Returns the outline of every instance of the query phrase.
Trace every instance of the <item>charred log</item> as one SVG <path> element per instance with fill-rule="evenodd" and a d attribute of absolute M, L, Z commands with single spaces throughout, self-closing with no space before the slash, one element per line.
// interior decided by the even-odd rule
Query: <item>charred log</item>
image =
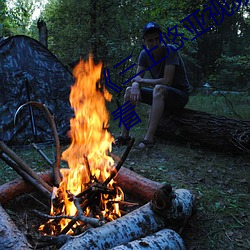
<path fill-rule="evenodd" d="M 158 127 L 155 136 L 168 140 L 173 140 L 194 145 L 200 144 L 208 148 L 215 149 L 226 152 L 249 153 L 250 151 L 250 121 L 246 121 L 214 115 L 203 112 L 186 109 L 184 109 L 170 115 L 165 116 L 161 121 Z"/>

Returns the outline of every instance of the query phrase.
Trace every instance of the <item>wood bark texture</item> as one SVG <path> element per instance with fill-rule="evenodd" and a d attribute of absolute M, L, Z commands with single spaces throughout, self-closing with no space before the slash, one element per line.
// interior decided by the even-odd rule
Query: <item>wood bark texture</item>
<path fill-rule="evenodd" d="M 122 167 L 118 173 L 114 180 L 115 180 L 125 193 L 125 196 L 127 192 L 128 193 L 132 195 L 139 200 L 144 203 L 148 202 L 152 199 L 154 194 L 154 193 L 163 185 L 158 182 L 153 181 L 138 174 L 126 168 Z"/>
<path fill-rule="evenodd" d="M 123 190 L 126 194 L 127 192 L 132 195 L 143 203 L 149 202 L 152 198 L 157 189 L 161 187 L 161 184 L 148 179 L 126 168 L 122 167 L 121 168 L 116 177 L 115 176 L 115 180 Z M 32 186 L 21 179 L 17 179 L 12 181 L 11 181 L 0 186 L 0 203 L 5 204 L 9 201 L 25 193 L 33 192 L 35 190 Z M 43 180 L 48 183 L 53 183 L 53 176 L 52 172 L 47 171 L 49 172 L 39 173 L 38 172 L 38 176 Z"/>
<path fill-rule="evenodd" d="M 246 121 L 214 115 L 203 112 L 188 109 L 184 109 L 170 115 L 166 115 L 161 121 L 158 127 L 155 136 L 161 138 L 168 140 L 173 140 L 186 143 L 190 143 L 191 145 L 195 145 L 199 144 L 208 148 L 226 152 L 245 153 L 250 153 L 250 121 Z"/>
<path fill-rule="evenodd" d="M 186 249 L 183 241 L 179 234 L 177 234 L 174 230 L 168 229 L 164 229 L 152 234 L 147 236 L 143 238 L 120 245 L 113 248 L 110 250 L 143 250 L 147 249 L 148 250 L 167 250 L 165 249 L 172 250 L 184 250 Z"/>
<path fill-rule="evenodd" d="M 39 19 L 37 22 L 37 27 L 39 30 L 39 42 L 43 44 L 47 49 L 48 45 L 48 30 L 46 24 L 43 20 Z"/>
<path fill-rule="evenodd" d="M 97 228 L 92 228 L 80 235 L 70 239 L 59 249 L 64 250 L 85 249 L 87 250 L 108 249 L 130 242 L 157 232 L 167 227 L 172 227 L 177 230 L 184 226 L 189 217 L 191 216 L 195 198 L 191 193 L 191 192 L 185 189 L 180 189 L 173 192 L 168 187 L 168 190 L 164 187 L 159 189 L 154 196 L 152 201 L 124 216 Z"/>
<path fill-rule="evenodd" d="M 19 231 L 9 216 L 5 211 L 0 204 L 0 250 L 25 250 L 32 249 L 24 235 Z"/>
<path fill-rule="evenodd" d="M 15 198 L 24 194 L 25 193 L 29 193 L 35 191 L 35 188 L 31 185 L 26 182 L 22 179 L 16 179 L 12 181 L 11 181 L 0 186 L 0 204 L 4 204 L 8 203 L 11 200 Z M 46 182 L 49 183 L 53 182 L 53 176 L 52 172 L 46 172 L 42 173 L 38 173 L 37 175 Z"/>
<path fill-rule="evenodd" d="M 151 208 L 150 202 L 122 217 L 119 218 L 100 227 L 96 228 L 92 228 L 87 231 L 83 234 L 74 237 L 64 244 L 61 250 L 80 249 L 90 250 L 105 249 L 109 249 L 118 245 L 119 244 L 123 244 L 137 239 L 158 231 L 165 227 L 165 223 Z"/>

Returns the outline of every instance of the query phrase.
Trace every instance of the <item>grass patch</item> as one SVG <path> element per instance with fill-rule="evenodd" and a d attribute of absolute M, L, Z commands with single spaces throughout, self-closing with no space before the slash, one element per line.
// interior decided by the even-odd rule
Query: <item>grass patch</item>
<path fill-rule="evenodd" d="M 223 95 L 210 96 L 206 96 L 198 94 L 199 95 L 191 96 L 187 107 L 188 108 L 206 112 L 217 115 L 221 115 L 232 118 L 239 118 L 243 120 L 250 120 L 250 108 L 249 110 L 250 102 L 250 96 L 246 95 L 234 95 L 230 94 L 222 96 Z"/>

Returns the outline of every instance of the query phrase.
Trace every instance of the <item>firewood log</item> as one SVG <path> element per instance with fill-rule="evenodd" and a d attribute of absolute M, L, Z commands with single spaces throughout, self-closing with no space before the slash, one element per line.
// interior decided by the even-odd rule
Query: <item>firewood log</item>
<path fill-rule="evenodd" d="M 118 245 L 127 243 L 142 237 L 146 237 L 146 236 L 168 227 L 174 226 L 176 229 L 177 225 L 171 224 L 177 222 L 179 226 L 183 226 L 192 213 L 192 207 L 194 204 L 195 197 L 188 190 L 182 189 L 172 192 L 171 188 L 167 188 L 163 187 L 156 193 L 151 202 L 148 203 L 130 213 L 124 216 L 97 228 L 92 228 L 80 235 L 70 239 L 62 246 L 61 250 L 78 249 L 108 249 Z"/>
<path fill-rule="evenodd" d="M 142 202 L 145 203 L 149 202 L 152 198 L 156 190 L 163 185 L 159 183 L 146 178 L 126 168 L 122 167 L 115 178 L 116 182 L 119 184 L 125 193 L 127 192 L 131 194 Z M 21 179 L 17 179 L 10 182 L 4 184 L 0 186 L 0 203 L 5 204 L 9 201 L 25 193 L 34 191 L 34 187 L 27 183 Z M 39 173 L 38 174 L 39 177 L 48 183 L 53 183 L 53 178 L 52 173 L 48 171 L 49 172 Z"/>
<path fill-rule="evenodd" d="M 0 186 L 0 202 L 1 204 L 5 204 L 9 202 L 11 200 L 15 198 L 24 194 L 25 193 L 29 193 L 35 191 L 35 188 L 30 184 L 21 179 L 15 179 L 15 180 L 8 182 Z M 53 182 L 53 176 L 51 172 L 45 172 L 41 173 L 38 173 L 38 176 L 46 182 L 49 183 Z"/>
<path fill-rule="evenodd" d="M 187 143 L 191 145 L 195 145 L 199 144 L 204 147 L 214 150 L 237 153 L 249 154 L 250 150 L 250 121 L 230 118 L 206 113 L 204 112 L 187 109 L 182 109 L 175 113 L 163 117 L 156 131 L 155 136 L 163 139 L 177 141 Z"/>
<path fill-rule="evenodd" d="M 124 190 L 125 194 L 128 193 L 138 199 L 144 203 L 145 203 L 149 202 L 152 198 L 154 194 L 162 185 L 161 183 L 153 181 L 140 175 L 137 173 L 130 170 L 126 168 L 122 167 L 118 173 L 114 180 L 115 180 L 120 187 Z"/>
<path fill-rule="evenodd" d="M 16 226 L 8 215 L 2 207 L 0 204 L 0 249 L 9 250 L 25 250 L 32 249 L 27 240 L 22 233 L 18 230 Z"/>
<path fill-rule="evenodd" d="M 111 249 L 112 250 L 146 250 L 144 249 L 151 250 L 167 250 L 165 249 L 172 250 L 184 250 L 186 249 L 183 241 L 179 234 L 177 234 L 174 230 L 168 229 L 163 229 L 153 234 L 128 243 L 117 246 Z"/>

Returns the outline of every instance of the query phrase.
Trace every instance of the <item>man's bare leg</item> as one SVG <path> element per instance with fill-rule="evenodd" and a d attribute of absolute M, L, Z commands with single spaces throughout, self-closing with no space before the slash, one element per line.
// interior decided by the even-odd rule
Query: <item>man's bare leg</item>
<path fill-rule="evenodd" d="M 124 126 L 122 122 L 121 127 L 121 136 L 126 139 L 127 138 L 129 137 L 129 130 L 127 130 L 125 126 Z M 126 88 L 126 91 L 124 97 L 124 103 L 128 101 L 129 99 L 130 101 L 130 95 L 131 87 L 127 87 L 129 88 Z"/>
<path fill-rule="evenodd" d="M 161 85 L 157 85 L 154 87 L 153 96 L 153 100 L 151 112 L 150 120 L 149 124 L 148 129 L 144 138 L 144 140 L 146 140 L 149 142 L 154 142 L 154 135 L 159 123 L 162 116 L 164 112 L 164 100 L 166 92 L 167 91 L 165 87 Z M 143 148 L 145 146 L 142 142 L 141 144 L 140 142 L 139 147 Z"/>

